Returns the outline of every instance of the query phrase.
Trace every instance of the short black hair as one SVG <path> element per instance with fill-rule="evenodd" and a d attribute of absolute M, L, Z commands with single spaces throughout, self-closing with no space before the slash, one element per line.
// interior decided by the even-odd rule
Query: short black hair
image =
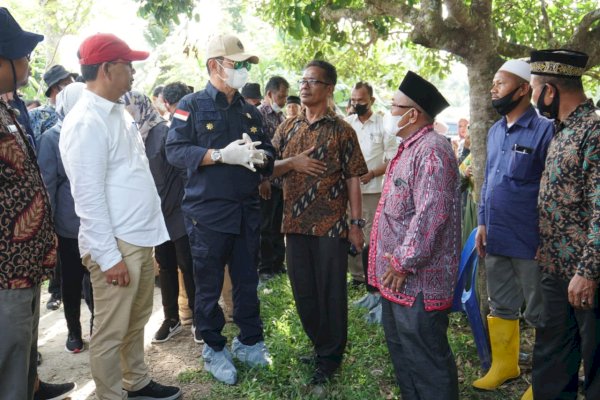
<path fill-rule="evenodd" d="M 272 76 L 268 81 L 265 87 L 265 93 L 271 91 L 271 92 L 275 92 L 279 91 L 282 87 L 288 90 L 290 86 L 286 79 L 282 77 L 278 76 Z"/>
<path fill-rule="evenodd" d="M 91 81 L 95 81 L 97 78 L 99 69 L 102 64 L 95 64 L 91 65 L 81 65 L 81 75 L 84 81 L 86 82 Z"/>
<path fill-rule="evenodd" d="M 174 105 L 178 103 L 181 99 L 183 97 L 191 92 L 189 86 L 188 86 L 182 82 L 173 82 L 175 83 L 170 83 L 164 86 L 162 93 L 163 94 L 163 98 L 168 104 Z"/>
<path fill-rule="evenodd" d="M 544 84 L 552 84 L 564 91 L 569 93 L 576 92 L 583 92 L 584 90 L 581 78 L 567 78 L 554 76 L 538 75 L 540 81 Z"/>
<path fill-rule="evenodd" d="M 99 69 L 102 64 L 103 63 L 98 63 L 100 64 L 82 65 L 81 66 L 81 75 L 84 82 L 91 81 L 95 81 L 97 78 Z M 77 51 L 77 55 L 78 59 L 81 59 L 79 51 Z"/>
<path fill-rule="evenodd" d="M 152 94 L 153 97 L 158 97 L 162 92 L 163 94 L 164 86 L 164 85 L 158 85 L 153 89 Z"/>
<path fill-rule="evenodd" d="M 354 90 L 358 90 L 362 88 L 365 88 L 371 98 L 373 97 L 373 90 L 372 86 L 368 83 L 363 81 L 360 81 L 356 83 L 353 89 Z"/>
<path fill-rule="evenodd" d="M 325 72 L 325 77 L 329 84 L 336 85 L 337 81 L 337 71 L 335 67 L 327 61 L 319 60 L 313 60 L 306 64 L 304 68 L 305 70 L 311 67 L 317 67 L 321 69 Z"/>

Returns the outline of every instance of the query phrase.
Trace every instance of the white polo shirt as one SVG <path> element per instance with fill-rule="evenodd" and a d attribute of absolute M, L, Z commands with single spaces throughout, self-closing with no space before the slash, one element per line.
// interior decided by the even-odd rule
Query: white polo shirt
<path fill-rule="evenodd" d="M 372 170 L 381 164 L 386 160 L 391 160 L 395 155 L 398 148 L 398 144 L 395 137 L 386 133 L 383 126 L 383 115 L 373 112 L 369 119 L 363 124 L 355 113 L 345 118 L 345 121 L 349 123 L 356 132 L 363 155 L 369 170 Z M 361 185 L 361 191 L 368 194 L 377 193 L 381 193 L 383 179 L 383 175 L 374 178 L 367 185 Z"/>
<path fill-rule="evenodd" d="M 122 260 L 116 238 L 140 247 L 152 247 L 169 240 L 160 205 L 160 200 L 151 174 L 140 134 L 131 116 L 125 112 L 123 103 L 113 103 L 85 89 L 80 99 L 64 120 L 59 141 L 59 149 L 75 203 L 75 210 L 81 221 L 79 231 L 79 246 L 81 256 L 89 254 L 104 272 Z"/>

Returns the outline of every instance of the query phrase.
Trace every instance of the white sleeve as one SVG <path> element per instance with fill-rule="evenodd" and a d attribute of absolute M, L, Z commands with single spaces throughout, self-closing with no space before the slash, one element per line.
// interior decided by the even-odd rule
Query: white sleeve
<path fill-rule="evenodd" d="M 77 121 L 63 126 L 59 145 L 64 167 L 70 182 L 71 190 L 75 203 L 75 210 L 80 219 L 80 235 L 90 247 L 90 253 L 92 260 L 98 264 L 102 271 L 106 271 L 122 260 L 112 226 L 105 193 L 105 178 L 107 169 L 109 152 L 109 136 L 105 123 L 92 117 L 87 116 Z"/>

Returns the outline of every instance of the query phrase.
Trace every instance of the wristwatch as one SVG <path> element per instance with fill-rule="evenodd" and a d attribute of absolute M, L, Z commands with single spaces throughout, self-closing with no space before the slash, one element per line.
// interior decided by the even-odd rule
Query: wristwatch
<path fill-rule="evenodd" d="M 358 219 L 351 219 L 350 222 L 351 225 L 355 225 L 362 229 L 363 228 L 366 226 L 366 220 L 362 218 Z"/>
<path fill-rule="evenodd" d="M 213 150 L 211 154 L 211 160 L 215 163 L 221 163 L 222 161 L 222 157 L 221 150 Z"/>

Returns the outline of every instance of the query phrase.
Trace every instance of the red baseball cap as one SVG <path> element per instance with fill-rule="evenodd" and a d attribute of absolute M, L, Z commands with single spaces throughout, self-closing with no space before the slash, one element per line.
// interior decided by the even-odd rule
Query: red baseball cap
<path fill-rule="evenodd" d="M 91 65 L 118 60 L 133 61 L 145 60 L 150 54 L 145 51 L 134 51 L 122 40 L 113 34 L 99 33 L 86 38 L 79 47 L 79 61 L 81 65 Z"/>

